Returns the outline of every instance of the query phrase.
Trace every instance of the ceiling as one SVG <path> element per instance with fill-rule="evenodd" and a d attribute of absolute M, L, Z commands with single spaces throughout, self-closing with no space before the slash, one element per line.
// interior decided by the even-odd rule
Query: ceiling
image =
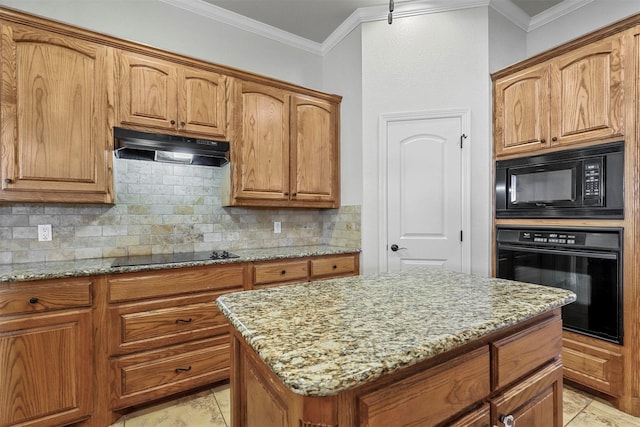
<path fill-rule="evenodd" d="M 389 4 L 389 0 L 203 0 L 208 3 L 306 39 L 319 43 L 324 41 L 355 11 L 360 8 L 373 7 L 385 7 Z M 562 0 L 509 0 L 530 17 L 534 16 L 564 1 Z M 395 0 L 396 7 L 411 0 Z"/>

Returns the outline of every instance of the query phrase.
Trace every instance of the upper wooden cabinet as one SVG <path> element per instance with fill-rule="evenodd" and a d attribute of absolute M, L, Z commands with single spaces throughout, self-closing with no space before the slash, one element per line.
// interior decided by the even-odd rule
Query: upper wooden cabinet
<path fill-rule="evenodd" d="M 339 103 L 299 94 L 253 82 L 236 80 L 234 84 L 235 134 L 232 142 L 230 179 L 226 203 L 235 206 L 274 206 L 334 208 L 339 206 Z"/>
<path fill-rule="evenodd" d="M 566 53 L 548 61 L 496 80 L 494 88 L 494 139 L 496 156 L 533 151 L 577 143 L 620 137 L 624 134 L 623 83 L 624 74 L 622 56 L 623 35 L 616 35 Z"/>
<path fill-rule="evenodd" d="M 2 87 L 0 94 L 2 133 L 0 143 L 0 201 L 29 202 L 72 202 L 109 203 L 113 202 L 112 173 L 112 130 L 108 120 L 111 97 L 108 91 L 107 77 L 113 61 L 112 48 L 57 33 L 0 21 L 2 33 L 1 54 Z"/>
<path fill-rule="evenodd" d="M 126 126 L 135 126 L 154 131 L 159 129 L 175 133 L 191 133 L 200 134 L 219 139 L 226 139 L 226 109 L 225 78 L 218 73 L 186 66 L 155 58 L 125 51 L 118 51 L 119 99 L 119 124 Z"/>

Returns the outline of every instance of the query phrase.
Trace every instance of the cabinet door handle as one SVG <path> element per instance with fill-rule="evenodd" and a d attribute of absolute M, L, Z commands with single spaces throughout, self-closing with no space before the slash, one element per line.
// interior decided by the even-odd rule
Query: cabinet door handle
<path fill-rule="evenodd" d="M 499 420 L 499 421 L 505 425 L 505 427 L 515 427 L 515 420 L 514 416 L 510 414 L 511 415 L 500 415 Z"/>
<path fill-rule="evenodd" d="M 558 138 L 554 136 L 553 138 L 552 136 L 552 140 L 553 142 L 557 141 Z"/>
<path fill-rule="evenodd" d="M 192 322 L 192 318 L 188 318 L 190 319 L 176 319 L 175 323 L 178 324 L 185 324 L 190 323 Z"/>
<path fill-rule="evenodd" d="M 286 196 L 287 196 L 290 194 L 287 192 L 282 193 Z"/>
<path fill-rule="evenodd" d="M 183 129 L 186 125 L 187 124 L 183 121 L 180 122 L 181 127 L 183 127 Z"/>
<path fill-rule="evenodd" d="M 176 123 L 176 121 L 174 120 L 170 120 L 170 124 L 173 125 L 177 124 Z"/>
<path fill-rule="evenodd" d="M 29 299 L 29 303 L 32 304 L 34 304 L 38 303 L 39 299 L 36 297 L 32 297 Z"/>
<path fill-rule="evenodd" d="M 193 368 L 190 366 L 186 368 L 176 368 L 175 371 L 177 373 L 187 372 L 191 370 Z"/>
<path fill-rule="evenodd" d="M 286 273 L 286 270 L 282 270 L 280 274 L 283 275 L 287 274 Z"/>
<path fill-rule="evenodd" d="M 7 184 L 12 184 L 13 182 L 13 180 L 9 178 L 5 178 L 7 179 L 4 179 L 4 183 Z"/>
<path fill-rule="evenodd" d="M 539 141 L 544 144 L 545 142 L 546 144 L 546 139 L 544 138 L 543 138 Z"/>

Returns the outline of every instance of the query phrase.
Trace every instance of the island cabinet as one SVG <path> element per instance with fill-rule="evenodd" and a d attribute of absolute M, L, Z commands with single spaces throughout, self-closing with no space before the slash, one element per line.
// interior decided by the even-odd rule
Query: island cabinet
<path fill-rule="evenodd" d="M 113 203 L 112 164 L 112 130 L 109 124 L 109 112 L 114 98 L 107 80 L 113 65 L 113 50 L 109 47 L 88 41 L 66 27 L 34 19 L 33 26 L 23 25 L 7 21 L 12 15 L 0 16 L 2 88 L 0 92 L 0 123 L 2 130 L 0 141 L 0 201 L 29 202 Z"/>
<path fill-rule="evenodd" d="M 346 426 L 379 427 L 416 425 L 425 426 L 511 426 L 516 425 L 562 427 L 562 364 L 560 355 L 562 338 L 562 325 L 559 310 L 555 310 L 456 349 L 406 368 L 393 372 L 362 386 L 325 396 L 305 396 L 293 392 L 282 383 L 238 333 L 234 331 L 232 349 L 232 425 L 236 427 L 269 426 L 297 427 L 302 426 Z"/>
<path fill-rule="evenodd" d="M 120 50 L 117 54 L 118 66 L 118 107 L 118 120 L 121 126 L 140 128 L 144 130 L 156 131 L 160 130 L 175 133 L 192 133 L 218 139 L 226 139 L 227 102 L 226 89 L 226 77 L 213 71 L 187 66 L 141 54 Z"/>
<path fill-rule="evenodd" d="M 528 153 L 584 142 L 620 138 L 624 135 L 624 101 L 623 80 L 625 72 L 623 65 L 624 46 L 628 41 L 628 33 L 621 33 L 570 51 L 545 62 L 540 63 L 496 79 L 494 83 L 494 144 L 496 157 L 513 154 Z"/>
<path fill-rule="evenodd" d="M 339 107 L 340 97 L 328 95 L 322 98 L 275 87 L 256 82 L 234 79 L 233 90 L 234 125 L 235 129 L 225 192 L 225 203 L 234 206 L 254 206 L 335 208 L 339 206 Z"/>
<path fill-rule="evenodd" d="M 25 426 L 66 425 L 89 418 L 93 405 L 93 365 L 91 305 L 93 280 L 89 278 L 73 278 L 11 284 L 0 287 L 0 379 L 0 426 Z"/>
<path fill-rule="evenodd" d="M 130 407 L 228 378 L 229 374 L 229 331 L 225 319 L 215 307 L 214 301 L 224 293 L 244 290 L 247 264 L 233 264 L 213 267 L 201 267 L 110 275 L 108 279 L 108 320 L 109 383 L 112 387 L 110 408 L 114 410 Z"/>

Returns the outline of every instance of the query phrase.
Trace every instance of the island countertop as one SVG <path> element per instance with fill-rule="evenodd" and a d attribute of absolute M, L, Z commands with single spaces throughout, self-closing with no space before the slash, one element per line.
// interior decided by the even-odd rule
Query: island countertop
<path fill-rule="evenodd" d="M 387 374 L 441 354 L 504 328 L 575 301 L 576 295 L 566 290 L 500 279 L 483 277 L 431 268 L 422 268 L 403 272 L 353 277 L 260 290 L 227 294 L 218 298 L 217 305 L 233 326 L 266 364 L 294 393 L 306 396 L 329 396 L 367 383 Z"/>

